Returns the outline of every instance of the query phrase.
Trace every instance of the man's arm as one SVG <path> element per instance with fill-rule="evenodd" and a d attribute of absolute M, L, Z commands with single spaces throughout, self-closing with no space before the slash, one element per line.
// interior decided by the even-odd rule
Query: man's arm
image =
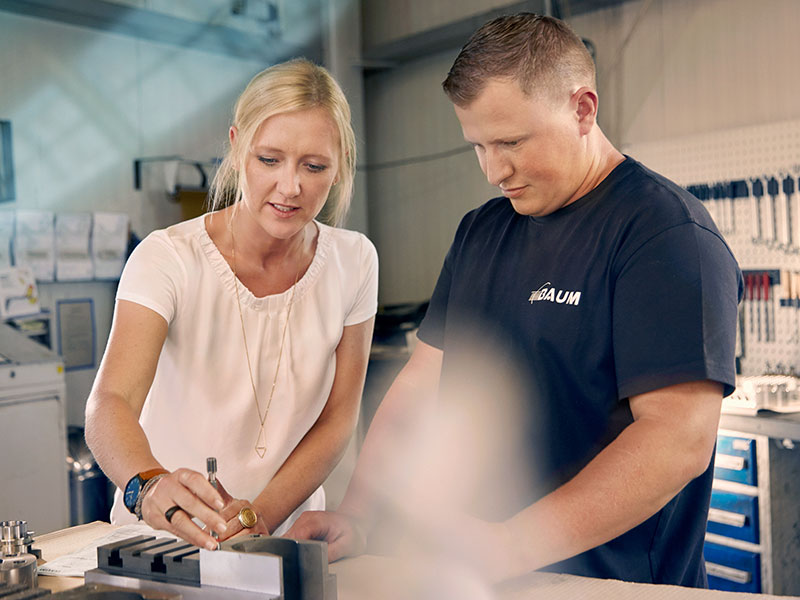
<path fill-rule="evenodd" d="M 330 561 L 363 552 L 365 548 L 366 535 L 371 527 L 373 511 L 381 499 L 380 483 L 397 462 L 398 453 L 402 453 L 422 421 L 430 414 L 438 389 L 443 354 L 441 350 L 419 341 L 410 359 L 395 379 L 381 403 L 368 430 L 354 473 L 344 498 L 336 513 L 305 512 L 286 534 L 286 537 L 324 539 L 329 543 L 328 553 Z"/>
<path fill-rule="evenodd" d="M 716 438 L 722 397 L 722 386 L 709 380 L 675 385 L 632 397 L 629 404 L 635 421 L 570 481 L 498 526 L 475 524 L 475 528 L 494 540 L 480 559 L 488 576 L 493 580 L 507 579 L 571 557 L 611 540 L 638 525 L 657 512 L 689 482 L 704 472 L 710 462 Z"/>

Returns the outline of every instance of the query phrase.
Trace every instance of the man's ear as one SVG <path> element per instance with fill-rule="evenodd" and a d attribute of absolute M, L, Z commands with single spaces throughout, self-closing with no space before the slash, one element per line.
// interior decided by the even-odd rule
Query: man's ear
<path fill-rule="evenodd" d="M 580 129 L 582 135 L 588 134 L 591 129 L 596 123 L 598 104 L 598 97 L 595 91 L 591 88 L 585 86 L 578 89 L 572 96 L 572 102 L 575 108 L 575 113 Z"/>

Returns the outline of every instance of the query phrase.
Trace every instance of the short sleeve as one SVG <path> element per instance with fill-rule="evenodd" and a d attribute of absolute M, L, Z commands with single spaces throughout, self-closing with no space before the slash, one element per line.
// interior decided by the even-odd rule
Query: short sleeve
<path fill-rule="evenodd" d="M 626 262 L 616 279 L 613 300 L 613 344 L 619 396 L 623 398 L 676 384 L 697 380 L 710 380 L 722 383 L 728 396 L 735 388 L 735 348 L 738 306 L 742 291 L 741 272 L 727 245 L 716 233 L 694 223 L 685 223 L 666 230 L 645 243 Z"/>
<path fill-rule="evenodd" d="M 185 274 L 174 247 L 164 231 L 150 233 L 142 242 L 138 244 L 129 258 L 123 270 L 116 295 L 117 300 L 127 300 L 149 308 L 160 315 L 169 323 L 174 317 L 179 301 L 180 282 L 185 279 Z"/>
<path fill-rule="evenodd" d="M 452 265 L 455 259 L 455 241 L 446 256 L 424 318 L 420 324 L 417 334 L 418 339 L 429 345 L 441 350 L 444 346 L 445 328 L 452 275 Z"/>
<path fill-rule="evenodd" d="M 377 252 L 374 246 L 365 236 L 361 235 L 358 270 L 360 274 L 359 285 L 352 307 L 345 318 L 344 325 L 349 326 L 364 322 L 376 314 L 377 310 L 378 276 L 378 259 Z"/>

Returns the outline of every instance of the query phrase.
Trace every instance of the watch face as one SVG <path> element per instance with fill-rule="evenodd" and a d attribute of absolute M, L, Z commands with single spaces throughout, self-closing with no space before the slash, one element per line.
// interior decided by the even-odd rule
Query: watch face
<path fill-rule="evenodd" d="M 126 486 L 124 493 L 124 504 L 129 511 L 133 512 L 143 483 L 138 474 L 131 478 L 131 479 Z"/>

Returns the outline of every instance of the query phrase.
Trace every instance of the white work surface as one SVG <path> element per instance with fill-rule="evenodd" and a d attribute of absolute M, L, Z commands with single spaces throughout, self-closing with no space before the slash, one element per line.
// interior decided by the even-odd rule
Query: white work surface
<path fill-rule="evenodd" d="M 482 600 L 610 600 L 788 600 L 794 597 L 698 590 L 672 586 L 639 584 L 547 573 L 533 573 L 498 587 L 488 594 L 466 578 L 462 578 L 456 570 L 450 572 L 441 565 L 434 566 L 377 556 L 363 556 L 356 558 L 343 560 L 330 565 L 330 571 L 337 576 L 338 600 L 401 600 L 425 598 L 444 600 L 451 598 Z M 108 523 L 96 522 L 47 534 L 36 539 L 34 546 L 42 551 L 43 563 L 77 551 L 117 529 Z M 72 588 L 82 584 L 82 578 L 39 576 L 39 586 L 56 591 Z"/>

